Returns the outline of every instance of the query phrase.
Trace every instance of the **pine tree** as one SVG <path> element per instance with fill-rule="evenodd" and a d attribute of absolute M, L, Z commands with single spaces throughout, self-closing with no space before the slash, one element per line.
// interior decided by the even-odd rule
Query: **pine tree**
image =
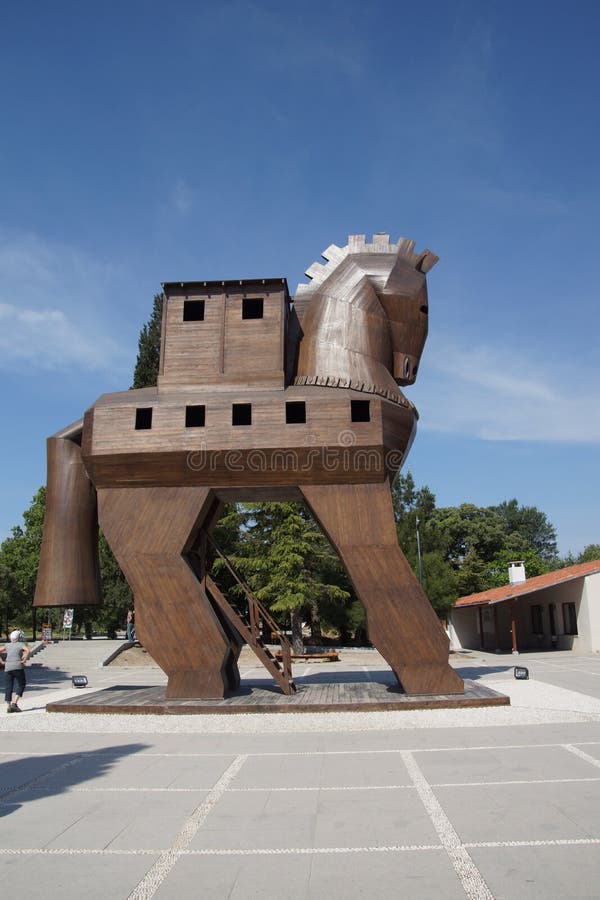
<path fill-rule="evenodd" d="M 163 302 L 164 294 L 155 294 L 153 302 L 153 309 L 149 320 L 141 329 L 138 344 L 138 353 L 134 372 L 132 389 L 156 386 L 159 370 Z"/>
<path fill-rule="evenodd" d="M 311 621 L 313 635 L 318 637 L 319 611 L 324 602 L 342 607 L 353 598 L 336 569 L 341 568 L 330 546 L 302 504 L 271 502 L 244 506 L 245 524 L 241 531 L 237 551 L 230 558 L 264 605 L 270 609 L 276 618 L 286 620 L 289 614 L 294 652 L 303 653 L 302 620 Z"/>

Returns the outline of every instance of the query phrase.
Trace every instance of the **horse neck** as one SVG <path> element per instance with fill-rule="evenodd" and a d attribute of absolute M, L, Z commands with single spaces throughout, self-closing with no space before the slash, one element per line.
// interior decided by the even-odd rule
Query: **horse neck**
<path fill-rule="evenodd" d="M 388 319 L 369 280 L 364 275 L 353 279 L 347 277 L 342 284 L 327 284 L 314 292 L 302 321 L 303 336 L 300 345 L 298 368 L 298 377 L 336 378 L 350 382 L 372 386 L 377 392 L 389 390 L 398 391 L 391 374 L 392 350 Z"/>

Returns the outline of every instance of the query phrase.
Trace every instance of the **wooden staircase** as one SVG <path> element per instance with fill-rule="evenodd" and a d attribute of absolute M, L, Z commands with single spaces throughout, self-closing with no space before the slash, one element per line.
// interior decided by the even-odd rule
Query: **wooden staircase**
<path fill-rule="evenodd" d="M 289 695 L 297 691 L 292 678 L 291 653 L 291 645 L 282 631 L 250 588 L 239 576 L 226 556 L 220 549 L 210 534 L 206 531 L 205 536 L 208 543 L 243 590 L 248 604 L 248 611 L 245 617 L 234 609 L 211 577 L 207 573 L 203 580 L 203 587 L 209 600 L 225 618 L 230 625 L 250 647 L 285 694 Z M 280 650 L 276 657 L 263 642 L 261 635 L 265 626 L 279 640 Z"/>

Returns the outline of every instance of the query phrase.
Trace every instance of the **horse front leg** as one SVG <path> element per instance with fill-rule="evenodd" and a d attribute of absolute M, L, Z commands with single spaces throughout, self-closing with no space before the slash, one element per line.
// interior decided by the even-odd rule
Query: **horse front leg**
<path fill-rule="evenodd" d="M 312 486 L 301 486 L 302 493 L 309 507 L 343 562 L 357 594 L 365 608 L 370 640 L 388 663 L 407 694 L 436 694 L 461 693 L 465 690 L 462 680 L 449 664 L 449 641 L 435 613 L 398 544 L 389 483 Z"/>
<path fill-rule="evenodd" d="M 102 489 L 97 493 L 100 525 L 134 594 L 137 634 L 142 644 L 168 676 L 166 696 L 170 698 L 221 698 L 239 685 L 238 655 L 202 587 L 201 582 L 187 559 L 202 525 L 210 521 L 215 502 L 208 487 L 140 488 Z"/>

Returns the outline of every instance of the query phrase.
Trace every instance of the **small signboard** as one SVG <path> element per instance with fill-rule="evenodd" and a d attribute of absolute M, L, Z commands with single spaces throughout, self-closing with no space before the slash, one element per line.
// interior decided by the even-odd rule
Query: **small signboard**
<path fill-rule="evenodd" d="M 62 634 L 63 641 L 65 638 L 65 632 L 68 631 L 68 638 L 70 641 L 71 635 L 71 631 L 73 623 L 73 619 L 74 609 L 70 608 L 65 609 L 63 617 Z"/>
<path fill-rule="evenodd" d="M 42 642 L 52 642 L 52 623 L 46 623 L 42 625 Z"/>

